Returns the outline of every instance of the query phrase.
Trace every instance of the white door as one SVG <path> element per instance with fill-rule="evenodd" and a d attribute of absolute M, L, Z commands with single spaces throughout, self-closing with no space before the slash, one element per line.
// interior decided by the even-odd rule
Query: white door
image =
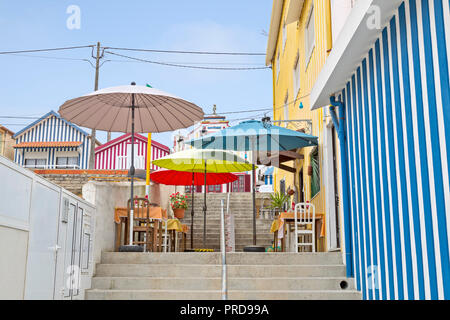
<path fill-rule="evenodd" d="M 337 194 L 336 168 L 335 164 L 337 155 L 336 150 L 336 140 L 334 136 L 334 128 L 332 124 L 325 126 L 324 147 L 324 175 L 326 178 L 325 194 L 326 198 L 326 218 L 327 242 L 328 250 L 336 250 L 340 248 L 339 233 L 339 212 L 337 208 L 338 195 Z"/>
<path fill-rule="evenodd" d="M 52 188 L 50 184 L 48 186 L 34 180 L 34 185 L 32 190 L 31 213 L 30 222 L 29 245 L 27 263 L 27 274 L 25 288 L 25 299 L 53 299 L 54 293 L 56 263 L 58 247 L 57 241 L 58 233 L 58 219 L 60 208 L 60 195 L 59 190 Z"/>
<path fill-rule="evenodd" d="M 55 289 L 55 299 L 70 299 L 79 294 L 80 262 L 80 256 L 81 242 L 80 238 L 83 215 L 75 200 L 65 197 L 64 196 L 62 203 L 62 211 L 59 224 L 60 224 L 58 239 L 60 249 L 57 256 L 57 277 Z"/>
<path fill-rule="evenodd" d="M 134 146 L 134 163 L 135 169 L 138 169 L 138 144 L 135 143 Z M 131 166 L 131 143 L 127 144 L 127 168 L 130 168 Z"/>

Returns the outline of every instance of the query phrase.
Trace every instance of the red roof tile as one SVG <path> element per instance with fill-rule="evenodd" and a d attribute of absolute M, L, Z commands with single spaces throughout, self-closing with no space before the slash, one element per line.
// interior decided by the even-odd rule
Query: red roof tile
<path fill-rule="evenodd" d="M 81 145 L 83 143 L 80 141 L 76 141 L 56 142 L 51 142 L 45 141 L 47 142 L 25 142 L 19 143 L 13 146 L 15 148 L 25 148 L 29 147 L 34 148 L 40 148 L 59 147 L 77 147 Z"/>

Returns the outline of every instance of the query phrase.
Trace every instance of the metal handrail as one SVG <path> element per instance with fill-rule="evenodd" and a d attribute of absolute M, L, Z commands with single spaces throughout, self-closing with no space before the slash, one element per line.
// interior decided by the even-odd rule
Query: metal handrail
<path fill-rule="evenodd" d="M 221 240 L 222 272 L 222 300 L 227 300 L 227 274 L 226 255 L 225 234 L 225 226 L 224 205 L 224 199 L 221 199 Z M 229 201 L 228 200 L 227 207 L 229 203 Z M 228 194 L 228 198 L 229 200 L 229 196 Z"/>

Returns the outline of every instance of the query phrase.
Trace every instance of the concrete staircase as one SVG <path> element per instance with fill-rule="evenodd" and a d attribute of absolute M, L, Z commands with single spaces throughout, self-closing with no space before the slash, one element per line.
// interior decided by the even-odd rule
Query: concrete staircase
<path fill-rule="evenodd" d="M 194 199 L 194 248 L 208 248 L 216 251 L 220 251 L 220 227 L 221 199 L 224 199 L 224 212 L 226 213 L 227 194 L 221 193 L 207 193 L 206 241 L 206 245 L 203 247 L 203 194 L 196 193 Z M 253 220 L 252 193 L 230 193 L 230 212 L 234 214 L 235 228 L 235 251 L 242 251 L 244 247 L 253 244 Z M 269 232 L 272 221 L 271 219 L 258 218 L 256 227 L 257 233 L 257 244 L 263 246 L 268 247 L 272 245 L 273 235 Z M 188 198 L 189 208 L 186 210 L 184 219 L 182 221 L 190 226 L 191 222 L 191 196 L 189 193 Z M 187 247 L 190 248 L 190 234 L 187 235 Z M 256 196 L 261 197 L 261 193 Z"/>
<path fill-rule="evenodd" d="M 101 263 L 97 265 L 95 275 L 92 280 L 92 289 L 86 290 L 86 300 L 132 299 L 165 299 L 169 300 L 182 299 L 202 300 L 207 299 L 221 299 L 221 258 L 219 253 L 137 253 L 103 252 L 101 259 Z M 361 299 L 361 294 L 354 289 L 353 280 L 346 279 L 340 253 L 240 253 L 227 253 L 228 299 L 248 300 L 255 299 L 291 299 L 295 300 L 314 299 Z"/>

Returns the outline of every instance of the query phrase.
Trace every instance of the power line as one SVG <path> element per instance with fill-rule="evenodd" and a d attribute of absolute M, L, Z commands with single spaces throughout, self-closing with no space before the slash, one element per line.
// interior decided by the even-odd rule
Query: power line
<path fill-rule="evenodd" d="M 26 50 L 10 51 L 6 51 L 0 52 L 0 54 L 9 54 L 26 53 L 37 52 L 50 51 L 54 51 L 67 50 L 83 48 L 91 48 L 95 46 L 93 45 L 84 45 L 86 46 L 82 46 L 62 47 L 57 48 L 37 49 Z"/>
<path fill-rule="evenodd" d="M 205 114 L 206 116 L 219 115 L 232 114 L 247 113 L 263 111 L 270 111 L 273 109 L 271 108 L 266 108 L 264 109 L 246 110 L 242 111 L 226 112 L 222 112 L 214 114 Z"/>
<path fill-rule="evenodd" d="M 24 54 L 18 54 L 12 53 L 9 55 L 16 56 L 26 57 L 33 58 L 51 59 L 56 60 L 65 60 L 88 61 L 88 59 L 78 58 L 63 57 L 49 56 L 36 55 Z"/>
<path fill-rule="evenodd" d="M 252 65 L 265 66 L 260 63 L 255 63 L 235 62 L 237 63 L 229 62 L 189 62 L 169 61 L 164 62 L 167 63 L 174 64 L 195 65 Z M 107 61 L 116 62 L 137 63 L 147 63 L 144 61 L 124 60 L 120 60 L 110 59 Z"/>
<path fill-rule="evenodd" d="M 108 51 L 105 51 L 105 53 L 130 59 L 138 61 L 145 62 L 153 64 L 168 66 L 184 68 L 196 69 L 211 70 L 219 70 L 236 71 L 253 70 L 268 69 L 271 67 L 245 67 L 241 68 L 237 67 L 236 68 L 216 67 L 196 66 L 168 63 L 159 61 L 155 61 L 138 58 L 124 55 Z"/>
<path fill-rule="evenodd" d="M 221 52 L 199 51 L 192 51 L 170 50 L 148 49 L 127 48 L 115 47 L 103 47 L 104 49 L 119 50 L 131 51 L 146 52 L 164 53 L 179 54 L 188 54 L 211 55 L 230 55 L 253 56 L 264 56 L 267 54 L 263 53 L 259 53 L 237 52 Z"/>

